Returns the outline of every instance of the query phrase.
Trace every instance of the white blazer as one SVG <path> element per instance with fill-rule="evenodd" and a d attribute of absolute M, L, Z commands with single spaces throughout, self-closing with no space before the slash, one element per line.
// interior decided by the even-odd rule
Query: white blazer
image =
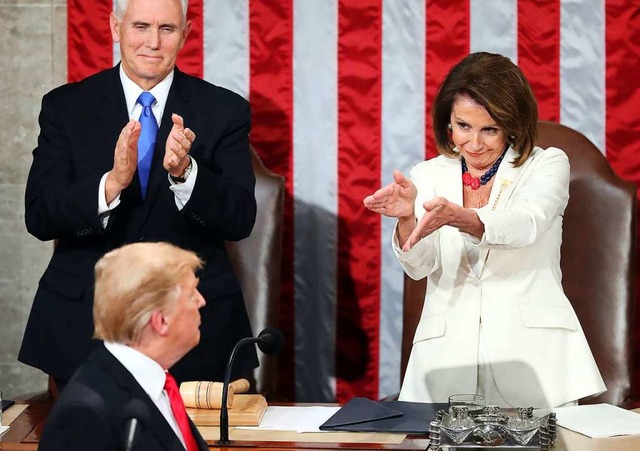
<path fill-rule="evenodd" d="M 486 228 L 481 240 L 447 225 L 423 239 L 406 253 L 399 248 L 395 232 L 393 242 L 396 255 L 408 275 L 416 280 L 428 276 L 427 293 L 400 396 L 401 401 L 446 402 L 449 395 L 456 393 L 475 393 L 477 385 L 479 327 L 482 322 L 483 344 L 500 394 L 510 405 L 542 407 L 555 406 L 606 390 L 605 386 L 576 315 L 561 286 L 560 249 L 562 234 L 562 215 L 568 202 L 569 163 L 564 151 L 552 147 L 544 150 L 537 146 L 522 167 L 514 168 L 512 162 L 518 154 L 510 147 L 497 171 L 488 204 L 476 212 Z M 424 213 L 422 203 L 438 195 L 462 206 L 463 202 L 460 158 L 439 157 L 416 165 L 409 173 L 418 190 L 416 213 L 419 220 Z M 466 251 L 475 247 L 480 257 L 473 268 Z"/>

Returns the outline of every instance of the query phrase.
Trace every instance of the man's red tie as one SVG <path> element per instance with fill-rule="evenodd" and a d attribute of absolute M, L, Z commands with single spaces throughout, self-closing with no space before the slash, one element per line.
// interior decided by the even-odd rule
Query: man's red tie
<path fill-rule="evenodd" d="M 187 448 L 187 451 L 196 451 L 199 449 L 190 427 L 188 416 L 175 379 L 168 371 L 166 374 L 166 379 L 164 387 L 170 400 L 171 409 L 181 432 Z"/>

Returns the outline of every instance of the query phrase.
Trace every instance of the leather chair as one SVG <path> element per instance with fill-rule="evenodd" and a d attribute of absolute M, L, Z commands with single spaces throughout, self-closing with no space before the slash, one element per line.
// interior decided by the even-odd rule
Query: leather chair
<path fill-rule="evenodd" d="M 561 265 L 563 276 L 563 287 L 580 321 L 608 390 L 600 396 L 585 398 L 580 403 L 610 403 L 616 405 L 631 403 L 632 359 L 635 266 L 636 208 L 635 186 L 617 177 L 600 151 L 583 135 L 565 126 L 541 120 L 538 125 L 538 145 L 544 148 L 552 146 L 564 149 L 570 161 L 570 199 L 564 215 Z M 415 281 L 404 275 L 402 356 L 401 369 L 403 376 L 406 369 L 416 328 L 421 314 L 426 288 L 426 279 Z"/>
<path fill-rule="evenodd" d="M 239 278 L 253 331 L 255 336 L 266 327 L 277 326 L 280 288 L 282 225 L 282 214 L 284 198 L 284 178 L 268 170 L 262 162 L 256 151 L 252 148 L 252 163 L 256 179 L 255 195 L 257 202 L 257 214 L 255 224 L 250 236 L 239 242 L 227 242 L 226 246 L 234 269 Z M 256 391 L 268 397 L 275 396 L 277 385 L 277 356 L 268 356 L 258 352 L 260 364 L 254 373 Z"/>

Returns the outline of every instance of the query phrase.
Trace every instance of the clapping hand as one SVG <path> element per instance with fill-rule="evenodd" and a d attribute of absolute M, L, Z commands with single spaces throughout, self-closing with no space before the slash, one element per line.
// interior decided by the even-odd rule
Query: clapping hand
<path fill-rule="evenodd" d="M 408 179 L 399 170 L 394 170 L 393 175 L 394 181 L 385 187 L 381 188 L 371 195 L 367 196 L 363 201 L 365 207 L 374 212 L 382 214 L 389 217 L 404 218 L 412 218 L 414 215 L 414 205 L 417 194 L 417 190 L 414 184 Z"/>
<path fill-rule="evenodd" d="M 189 153 L 191 146 L 195 139 L 195 133 L 190 129 L 184 127 L 184 122 L 182 117 L 174 113 L 172 116 L 173 126 L 167 138 L 165 149 L 165 155 L 163 161 L 163 166 L 168 173 L 174 177 L 181 177 L 190 164 Z"/>
<path fill-rule="evenodd" d="M 118 138 L 114 152 L 114 160 L 112 170 L 108 173 L 106 183 L 106 200 L 108 204 L 119 195 L 121 191 L 128 187 L 133 179 L 137 169 L 138 141 L 141 129 L 140 123 L 134 120 L 130 120 L 122 130 Z"/>
<path fill-rule="evenodd" d="M 407 251 L 413 247 L 418 241 L 434 232 L 444 225 L 448 224 L 455 218 L 456 212 L 456 206 L 443 197 L 437 197 L 423 203 L 423 206 L 425 210 L 424 214 L 402 246 L 402 250 Z"/>

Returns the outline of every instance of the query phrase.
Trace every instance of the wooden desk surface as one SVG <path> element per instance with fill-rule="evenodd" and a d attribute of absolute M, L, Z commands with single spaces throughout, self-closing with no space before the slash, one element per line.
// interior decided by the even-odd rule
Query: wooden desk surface
<path fill-rule="evenodd" d="M 363 450 L 424 450 L 428 445 L 428 440 L 423 436 L 408 436 L 400 444 L 388 443 L 384 444 L 374 443 L 319 443 L 296 441 L 237 441 L 227 446 L 220 446 L 209 440 L 210 449 L 214 450 L 251 449 L 286 450 L 299 449 L 303 450 L 340 449 Z M 38 442 L 45 421 L 51 408 L 51 401 L 39 401 L 29 404 L 10 424 L 10 429 L 0 437 L 0 449 L 8 451 L 37 451 Z M 558 439 L 553 451 L 640 451 L 640 435 L 617 437 L 602 439 L 592 439 L 559 427 Z M 635 409 L 637 413 L 640 409 Z"/>

